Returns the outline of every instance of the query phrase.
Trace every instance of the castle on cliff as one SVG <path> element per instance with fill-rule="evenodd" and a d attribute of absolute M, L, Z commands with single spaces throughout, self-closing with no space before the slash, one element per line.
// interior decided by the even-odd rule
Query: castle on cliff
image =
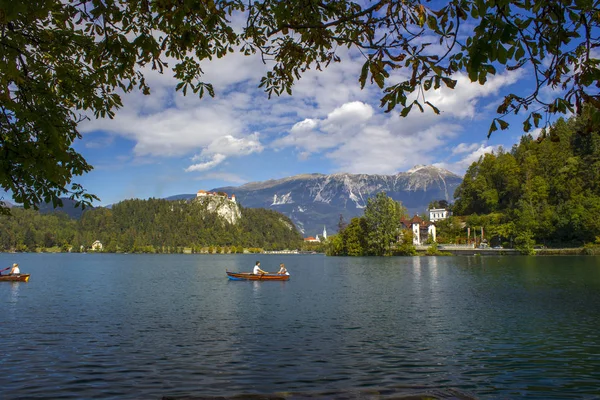
<path fill-rule="evenodd" d="M 226 193 L 220 192 L 219 193 L 215 192 L 208 192 L 203 190 L 199 190 L 196 195 L 197 198 L 208 196 L 215 196 L 225 198 L 235 203 L 236 201 L 235 196 L 233 193 L 230 198 Z"/>

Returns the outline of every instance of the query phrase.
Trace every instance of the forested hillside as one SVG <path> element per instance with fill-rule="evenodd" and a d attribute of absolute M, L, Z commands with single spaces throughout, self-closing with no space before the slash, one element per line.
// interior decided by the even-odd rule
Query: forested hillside
<path fill-rule="evenodd" d="M 505 240 L 514 239 L 522 244 L 538 243 L 551 246 L 570 245 L 580 245 L 596 241 L 600 234 L 600 135 L 598 131 L 599 122 L 593 122 L 588 109 L 581 117 L 558 121 L 545 135 L 544 140 L 535 140 L 530 136 L 524 136 L 518 145 L 513 146 L 510 152 L 500 151 L 495 154 L 487 154 L 470 166 L 461 184 L 455 193 L 454 215 L 468 216 L 469 225 L 484 225 L 489 234 L 501 236 Z"/>
<path fill-rule="evenodd" d="M 62 213 L 43 215 L 33 210 L 11 209 L 11 216 L 0 216 L 0 251 L 34 251 L 41 248 L 58 247 L 65 251 L 70 248 L 75 251 L 89 248 L 96 239 L 102 242 L 105 251 L 144 252 L 177 252 L 187 247 L 199 252 L 226 246 L 229 251 L 239 251 L 243 248 L 261 248 L 266 250 L 299 248 L 303 239 L 288 217 L 271 210 L 241 208 L 242 219 L 235 225 L 229 223 L 215 213 L 207 211 L 207 203 L 150 199 L 146 200 L 128 200 L 115 204 L 112 209 L 98 208 L 85 211 L 79 220 L 75 220 Z"/>

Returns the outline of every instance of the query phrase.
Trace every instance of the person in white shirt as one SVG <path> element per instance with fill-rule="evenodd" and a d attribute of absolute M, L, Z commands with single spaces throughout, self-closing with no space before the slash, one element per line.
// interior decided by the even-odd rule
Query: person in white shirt
<path fill-rule="evenodd" d="M 10 271 L 9 270 L 9 275 L 13 275 L 20 274 L 20 270 L 18 264 L 16 263 L 14 263 Z"/>
<path fill-rule="evenodd" d="M 268 272 L 264 271 L 260 268 L 260 263 L 258 260 L 255 265 L 253 270 L 253 274 L 257 275 L 260 274 L 268 274 Z"/>

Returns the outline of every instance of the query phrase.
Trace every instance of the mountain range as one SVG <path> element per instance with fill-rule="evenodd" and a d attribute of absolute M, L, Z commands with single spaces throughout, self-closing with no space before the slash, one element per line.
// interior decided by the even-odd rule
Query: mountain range
<path fill-rule="evenodd" d="M 455 190 L 462 181 L 461 177 L 447 170 L 433 166 L 418 165 L 406 172 L 402 172 L 392 175 L 377 175 L 338 173 L 334 174 L 304 174 L 280 179 L 249 183 L 236 187 L 231 186 L 215 188 L 209 191 L 235 194 L 237 201 L 245 208 L 266 208 L 278 211 L 291 218 L 301 232 L 306 236 L 321 235 L 325 227 L 329 234 L 337 233 L 340 214 L 347 223 L 351 218 L 362 215 L 368 199 L 382 191 L 395 200 L 403 204 L 411 215 L 425 212 L 430 201 L 443 199 L 452 202 Z M 171 200 L 195 198 L 196 194 L 183 194 L 166 198 Z"/>
<path fill-rule="evenodd" d="M 237 202 L 247 208 L 263 208 L 275 210 L 289 217 L 305 236 L 322 235 L 324 227 L 330 235 L 336 233 L 341 214 L 345 222 L 349 222 L 351 218 L 362 215 L 368 199 L 382 191 L 395 200 L 401 202 L 411 215 L 424 213 L 431 201 L 440 200 L 452 201 L 455 190 L 462 181 L 461 177 L 447 170 L 433 166 L 418 165 L 406 172 L 400 172 L 394 175 L 356 174 L 341 173 L 331 174 L 303 174 L 280 179 L 249 183 L 236 187 L 232 186 L 213 188 L 210 192 L 224 192 L 230 195 L 235 194 Z M 69 199 L 63 199 L 64 205 L 60 210 L 66 213 L 73 218 L 80 218 L 82 210 L 73 206 L 75 202 Z M 167 200 L 191 199 L 196 197 L 195 193 L 170 196 Z M 40 212 L 47 213 L 55 211 L 50 204 L 40 204 Z"/>

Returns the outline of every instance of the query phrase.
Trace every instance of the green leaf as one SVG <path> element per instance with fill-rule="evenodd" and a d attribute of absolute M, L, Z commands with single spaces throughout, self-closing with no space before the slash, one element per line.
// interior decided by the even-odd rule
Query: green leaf
<path fill-rule="evenodd" d="M 441 77 L 442 80 L 448 88 L 453 89 L 455 88 L 457 82 L 458 81 L 447 77 Z"/>
<path fill-rule="evenodd" d="M 484 85 L 487 80 L 487 73 L 486 71 L 482 71 L 479 73 L 479 77 L 478 81 L 480 85 Z"/>
<path fill-rule="evenodd" d="M 469 80 L 470 78 L 471 82 L 474 82 L 478 80 L 479 74 L 477 69 L 471 68 L 468 72 Z"/>
<path fill-rule="evenodd" d="M 498 61 L 502 64 L 506 64 L 507 60 L 507 51 L 502 44 L 499 44 L 497 50 Z"/>
<path fill-rule="evenodd" d="M 495 118 L 490 126 L 487 136 L 489 138 L 494 131 L 498 131 L 496 130 L 498 129 L 495 121 L 497 120 Z"/>
<path fill-rule="evenodd" d="M 525 122 L 524 120 L 523 127 L 523 131 L 525 132 L 529 132 L 531 129 L 531 124 L 529 116 Z"/>
<path fill-rule="evenodd" d="M 539 123 L 542 117 L 542 115 L 538 113 L 535 112 L 533 113 L 532 114 L 534 121 L 534 123 L 535 127 L 539 127 Z"/>
<path fill-rule="evenodd" d="M 403 108 L 400 114 L 402 118 L 403 117 L 406 117 L 410 112 L 413 104 L 412 104 L 407 107 Z"/>
<path fill-rule="evenodd" d="M 509 127 L 509 123 L 508 123 L 505 121 L 500 119 L 496 120 L 498 121 L 501 130 L 505 130 Z"/>
<path fill-rule="evenodd" d="M 430 90 L 432 85 L 433 79 L 434 78 L 429 78 L 431 79 L 426 80 L 423 85 L 424 90 L 426 91 Z"/>
<path fill-rule="evenodd" d="M 521 60 L 524 56 L 525 55 L 525 51 L 521 43 L 519 43 L 518 47 L 515 53 L 515 60 L 517 61 Z"/>
<path fill-rule="evenodd" d="M 370 61 L 366 61 L 368 62 L 365 62 L 362 68 L 361 73 L 359 79 L 359 81 L 361 89 L 363 89 L 366 83 L 366 81 L 368 74 L 369 69 Z"/>

